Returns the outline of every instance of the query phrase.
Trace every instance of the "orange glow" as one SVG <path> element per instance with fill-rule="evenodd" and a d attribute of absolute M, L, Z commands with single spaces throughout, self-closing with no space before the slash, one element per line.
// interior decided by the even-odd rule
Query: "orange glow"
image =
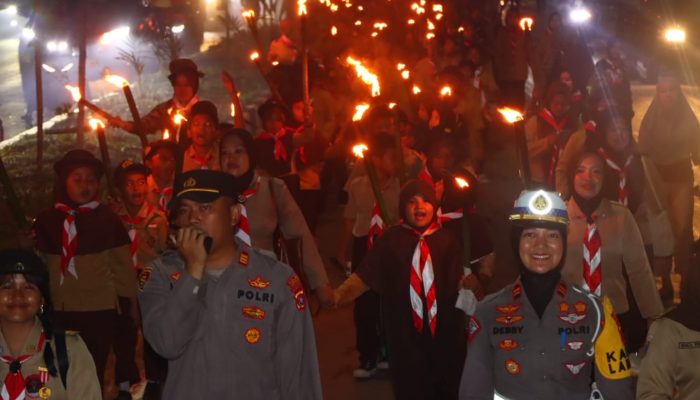
<path fill-rule="evenodd" d="M 77 102 L 81 100 L 82 96 L 78 87 L 72 86 L 67 84 L 63 86 L 70 92 L 72 97 L 75 102 Z"/>
<path fill-rule="evenodd" d="M 243 10 L 242 13 L 243 18 L 247 20 L 251 19 L 255 17 L 255 13 L 254 10 Z"/>
<path fill-rule="evenodd" d="M 386 29 L 388 26 L 388 24 L 384 22 L 375 22 L 373 26 L 374 28 L 381 31 L 382 30 Z"/>
<path fill-rule="evenodd" d="M 170 138 L 170 134 L 168 129 L 165 129 L 162 134 L 162 140 L 169 140 Z"/>
<path fill-rule="evenodd" d="M 512 124 L 518 121 L 522 121 L 524 118 L 522 113 L 514 109 L 506 107 L 501 107 L 503 108 L 498 108 L 497 111 L 504 117 L 506 121 Z"/>
<path fill-rule="evenodd" d="M 254 62 L 258 61 L 260 57 L 259 53 L 260 52 L 254 51 L 250 54 L 249 59 Z"/>
<path fill-rule="evenodd" d="M 331 29 L 331 34 L 332 36 L 336 36 L 338 32 L 338 30 L 336 26 L 332 26 Z"/>
<path fill-rule="evenodd" d="M 397 70 L 399 71 L 403 71 L 406 67 L 406 65 L 402 63 L 398 63 L 397 66 Z"/>
<path fill-rule="evenodd" d="M 432 21 L 428 19 L 427 22 L 427 29 L 430 30 L 435 30 L 435 26 L 433 22 Z"/>
<path fill-rule="evenodd" d="M 417 85 L 413 85 L 412 90 L 413 94 L 415 94 L 416 95 L 421 93 L 423 91 Z"/>
<path fill-rule="evenodd" d="M 427 40 L 431 40 L 431 39 L 435 38 L 435 34 L 431 32 L 430 32 L 426 34 L 426 38 Z"/>
<path fill-rule="evenodd" d="M 520 19 L 519 24 L 521 30 L 526 31 L 531 31 L 533 26 L 534 22 L 533 18 L 529 17 L 524 17 Z"/>
<path fill-rule="evenodd" d="M 96 130 L 99 128 L 103 129 L 106 127 L 105 126 L 104 122 L 100 120 L 95 118 L 91 118 L 89 121 L 89 124 L 92 130 Z"/>
<path fill-rule="evenodd" d="M 306 2 L 308 1 L 304 0 L 297 0 L 297 13 L 299 16 L 303 16 L 308 14 L 308 12 Z"/>
<path fill-rule="evenodd" d="M 408 80 L 410 78 L 410 74 L 409 70 L 403 70 L 402 72 L 401 70 L 401 75 L 404 80 Z"/>
<path fill-rule="evenodd" d="M 348 56 L 346 60 L 347 63 L 353 65 L 355 68 L 357 76 L 367 85 L 371 87 L 372 98 L 380 95 L 380 87 L 379 80 L 377 75 L 373 73 L 359 61 L 352 58 L 353 57 Z"/>
<path fill-rule="evenodd" d="M 106 75 L 104 79 L 108 82 L 118 87 L 124 87 L 129 86 L 129 82 L 124 78 L 118 75 L 117 75 L 110 74 Z"/>
<path fill-rule="evenodd" d="M 235 105 L 232 103 L 231 102 L 230 108 L 231 112 L 230 113 L 231 117 L 235 117 L 236 115 Z"/>
<path fill-rule="evenodd" d="M 443 6 L 440 4 L 434 4 L 432 7 L 432 11 L 437 13 L 441 13 L 444 12 Z"/>
<path fill-rule="evenodd" d="M 372 32 L 371 37 L 373 37 L 373 38 L 378 36 L 378 32 Z"/>
<path fill-rule="evenodd" d="M 354 24 L 356 26 L 360 26 L 362 25 L 362 21 L 360 20 L 356 20 Z"/>
<path fill-rule="evenodd" d="M 409 25 L 413 25 L 415 24 L 415 20 L 414 19 L 410 19 L 407 21 Z"/>
<path fill-rule="evenodd" d="M 180 125 L 184 122 L 188 121 L 187 120 L 178 110 L 175 115 L 173 117 L 173 122 L 177 125 L 179 126 Z"/>
<path fill-rule="evenodd" d="M 353 146 L 352 150 L 354 155 L 358 158 L 363 159 L 364 157 L 364 153 L 369 150 L 367 145 L 365 144 L 358 144 L 354 146 Z"/>
<path fill-rule="evenodd" d="M 459 188 L 462 189 L 469 188 L 470 186 L 468 182 L 465 178 L 461 177 L 457 176 L 459 177 L 455 177 L 455 181 Z"/>
<path fill-rule="evenodd" d="M 352 118 L 352 121 L 356 122 L 361 121 L 363 117 L 365 112 L 370 108 L 370 105 L 366 103 L 361 103 L 355 106 L 355 112 Z"/>
<path fill-rule="evenodd" d="M 449 97 L 452 96 L 452 89 L 450 86 L 446 85 L 440 89 L 440 96 L 446 97 L 445 96 Z"/>
<path fill-rule="evenodd" d="M 392 102 L 388 104 L 389 109 L 394 109 L 397 105 L 397 103 L 393 102 Z"/>

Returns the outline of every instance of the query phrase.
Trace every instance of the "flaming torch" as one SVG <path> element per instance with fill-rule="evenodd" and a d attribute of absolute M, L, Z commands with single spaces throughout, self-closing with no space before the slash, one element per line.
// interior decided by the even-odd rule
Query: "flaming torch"
<path fill-rule="evenodd" d="M 463 248 L 463 263 L 465 276 L 471 273 L 469 266 L 471 263 L 471 245 L 469 220 L 464 213 L 469 211 L 462 209 L 457 211 L 458 214 L 461 210 L 461 216 Z M 454 176 L 454 182 L 460 190 L 465 191 L 469 189 L 470 187 L 469 181 L 465 177 L 459 176 Z"/>
<path fill-rule="evenodd" d="M 105 124 L 100 120 L 92 117 L 89 121 L 90 128 L 96 133 L 98 141 L 102 162 L 104 165 L 109 194 L 116 197 L 116 193 L 111 170 L 111 163 L 105 135 Z"/>
<path fill-rule="evenodd" d="M 368 157 L 369 149 L 365 143 L 354 145 L 352 151 L 356 158 L 364 160 L 364 165 L 371 183 L 372 188 L 376 203 L 379 207 L 382 220 L 388 225 L 392 225 L 388 218 L 388 214 L 386 204 L 382 194 L 375 168 L 371 160 L 371 155 Z"/>
<path fill-rule="evenodd" d="M 117 75 L 109 74 L 104 77 L 106 81 L 118 87 L 122 88 L 125 97 L 134 123 L 135 132 L 141 142 L 142 148 L 145 148 L 148 144 L 142 125 L 140 115 L 132 92 L 128 81 L 122 77 Z"/>
<path fill-rule="evenodd" d="M 253 9 L 242 10 L 242 16 L 248 27 L 255 42 L 258 49 L 262 49 L 259 33 L 257 27 L 257 18 L 255 13 Z"/>
<path fill-rule="evenodd" d="M 519 26 L 521 30 L 527 32 L 532 31 L 532 29 L 534 22 L 533 18 L 529 17 L 522 17 L 519 22 Z"/>
<path fill-rule="evenodd" d="M 307 4 L 307 0 L 297 0 L 297 12 L 300 19 L 301 39 L 302 61 L 302 86 L 304 105 L 304 116 L 305 124 L 309 124 L 310 114 L 310 105 L 309 82 L 308 38 L 307 31 L 307 19 L 308 13 Z"/>
<path fill-rule="evenodd" d="M 442 98 L 451 97 L 452 95 L 452 88 L 448 85 L 446 85 L 441 88 L 439 93 Z"/>
<path fill-rule="evenodd" d="M 515 135 L 516 144 L 520 157 L 522 177 L 526 188 L 530 186 L 531 182 L 531 176 L 529 155 L 528 151 L 523 122 L 524 121 L 524 117 L 522 113 L 514 109 L 506 107 L 502 107 L 497 110 L 503 117 L 505 121 L 509 123 L 513 128 Z"/>
<path fill-rule="evenodd" d="M 367 85 L 371 87 L 371 91 L 372 97 L 376 97 L 380 95 L 380 87 L 379 80 L 377 75 L 373 73 L 364 65 L 359 61 L 349 56 L 346 58 L 346 62 L 354 67 L 356 71 L 357 76 Z"/>
<path fill-rule="evenodd" d="M 83 98 L 81 93 L 78 87 L 72 86 L 67 84 L 63 86 L 71 93 L 73 100 L 77 103 L 82 104 L 95 113 L 106 120 L 110 120 L 114 119 L 114 117 L 101 108 Z"/>
<path fill-rule="evenodd" d="M 182 140 L 181 131 L 183 123 L 183 122 L 187 122 L 187 120 L 184 115 L 181 114 L 179 110 L 178 109 L 172 117 L 172 120 L 174 124 L 177 128 L 175 138 L 174 138 L 177 143 L 181 144 Z M 170 109 L 169 112 L 170 113 L 172 109 Z"/>

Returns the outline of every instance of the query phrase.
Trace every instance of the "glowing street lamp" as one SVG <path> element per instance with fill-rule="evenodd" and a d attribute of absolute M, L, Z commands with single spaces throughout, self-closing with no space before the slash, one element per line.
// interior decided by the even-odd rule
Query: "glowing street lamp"
<path fill-rule="evenodd" d="M 582 6 L 578 6 L 569 12 L 569 17 L 572 22 L 576 24 L 584 24 L 588 22 L 592 17 L 590 10 Z"/>
<path fill-rule="evenodd" d="M 671 27 L 666 29 L 664 33 L 664 38 L 667 42 L 676 44 L 680 44 L 685 43 L 686 39 L 686 32 L 683 28 L 679 27 Z"/>

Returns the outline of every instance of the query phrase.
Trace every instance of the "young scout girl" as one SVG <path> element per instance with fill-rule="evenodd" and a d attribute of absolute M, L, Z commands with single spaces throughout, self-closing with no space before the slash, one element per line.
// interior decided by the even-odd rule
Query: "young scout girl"
<path fill-rule="evenodd" d="M 405 184 L 400 196 L 400 212 L 404 223 L 387 230 L 378 240 L 356 272 L 335 291 L 337 305 L 346 304 L 371 288 L 382 296 L 382 313 L 387 339 L 394 394 L 397 399 L 456 399 L 461 371 L 466 349 L 465 314 L 455 307 L 462 271 L 461 259 L 453 256 L 460 251 L 456 240 L 448 231 L 441 229 L 436 217 L 436 201 L 433 189 L 426 182 L 415 180 Z"/>

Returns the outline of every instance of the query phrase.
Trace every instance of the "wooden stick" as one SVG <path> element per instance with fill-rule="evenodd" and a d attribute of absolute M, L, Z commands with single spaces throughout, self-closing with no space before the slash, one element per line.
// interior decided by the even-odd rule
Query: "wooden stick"
<path fill-rule="evenodd" d="M 136 105 L 134 97 L 129 85 L 124 85 L 122 88 L 128 104 L 134 123 L 135 133 L 139 138 L 143 149 L 145 149 L 148 144 L 143 127 L 141 121 L 140 114 Z"/>

